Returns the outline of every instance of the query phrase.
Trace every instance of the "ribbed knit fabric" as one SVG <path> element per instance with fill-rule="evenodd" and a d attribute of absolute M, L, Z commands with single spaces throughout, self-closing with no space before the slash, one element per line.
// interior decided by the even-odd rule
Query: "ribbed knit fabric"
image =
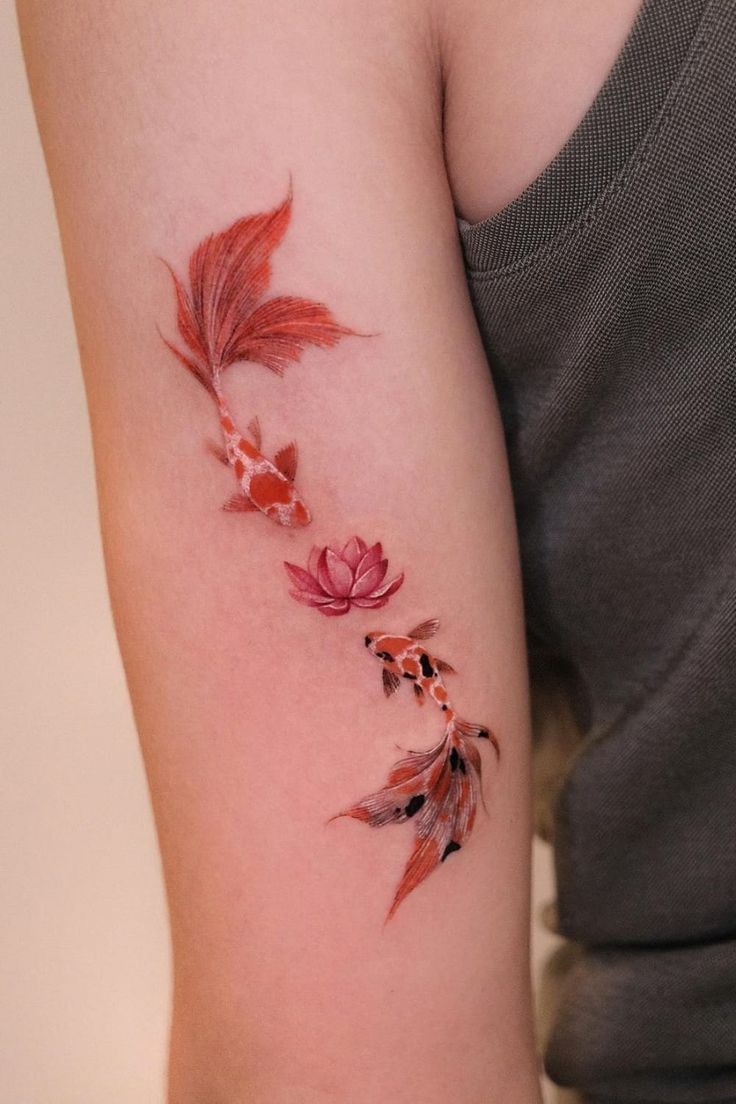
<path fill-rule="evenodd" d="M 545 1060 L 551 1076 L 599 1104 L 736 1104 L 736 3 L 732 0 L 646 0 L 624 50 L 585 119 L 546 171 L 503 212 L 477 225 L 460 224 L 473 302 L 493 372 L 505 425 L 517 511 L 531 652 L 545 654 L 572 672 L 582 740 L 553 804 L 560 931 L 580 947 L 565 975 Z"/>

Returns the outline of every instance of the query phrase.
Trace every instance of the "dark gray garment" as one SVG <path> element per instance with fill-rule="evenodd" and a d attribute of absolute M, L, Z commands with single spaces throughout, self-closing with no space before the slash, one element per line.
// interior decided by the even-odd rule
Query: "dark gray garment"
<path fill-rule="evenodd" d="M 551 1076 L 600 1104 L 736 1101 L 736 5 L 730 0 L 646 0 L 625 48 L 590 111 L 558 157 L 525 192 L 499 215 L 461 230 L 473 302 L 495 379 L 507 437 L 519 527 L 530 649 L 571 672 L 582 737 L 554 806 L 559 930 L 579 946 L 565 977 L 545 1060 Z"/>

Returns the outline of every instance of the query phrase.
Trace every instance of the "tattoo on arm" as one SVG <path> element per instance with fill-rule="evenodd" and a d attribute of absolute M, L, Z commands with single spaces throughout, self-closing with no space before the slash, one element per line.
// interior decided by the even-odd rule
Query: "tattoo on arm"
<path fill-rule="evenodd" d="M 477 801 L 481 786 L 481 756 L 472 738 L 489 739 L 498 757 L 500 753 L 497 739 L 486 726 L 463 721 L 457 714 L 449 698 L 443 675 L 455 672 L 451 666 L 428 651 L 425 644 L 437 631 L 439 624 L 435 619 L 423 622 L 403 636 L 374 630 L 365 636 L 364 645 L 382 663 L 382 682 L 385 695 L 391 697 L 405 680 L 411 685 L 416 702 L 421 705 L 429 698 L 444 714 L 444 731 L 439 741 L 427 751 L 411 751 L 392 768 L 385 786 L 337 815 L 353 817 L 376 828 L 413 819 L 415 834 L 414 846 L 386 918 L 391 918 L 403 900 L 451 854 L 459 850 L 470 835 L 475 820 Z"/>
<path fill-rule="evenodd" d="M 354 536 L 342 548 L 330 545 L 323 548 L 314 547 L 310 553 L 307 570 L 286 561 L 284 565 L 294 585 L 290 593 L 297 601 L 316 608 L 326 616 L 344 615 L 352 608 L 379 608 L 385 606 L 390 596 L 398 590 L 404 581 L 404 572 L 385 583 L 389 560 L 383 557 L 382 543 L 378 542 L 369 548 L 361 538 Z"/>
<path fill-rule="evenodd" d="M 288 228 L 292 205 L 291 190 L 282 204 L 269 212 L 244 217 L 222 232 L 205 237 L 189 259 L 188 285 L 169 267 L 175 288 L 178 332 L 185 351 L 164 337 L 164 343 L 213 398 L 217 408 L 223 443 L 208 442 L 208 451 L 233 471 L 238 487 L 222 508 L 229 512 L 259 512 L 282 526 L 303 527 L 313 519 L 295 484 L 298 454 L 294 440 L 277 451 L 271 460 L 263 453 L 260 421 L 254 416 L 243 434 L 237 429 L 223 392 L 223 373 L 238 361 L 260 364 L 281 376 L 289 364 L 299 362 L 306 346 L 333 347 L 344 337 L 360 335 L 337 322 L 324 304 L 292 296 L 266 297 L 271 275 L 271 256 Z M 481 755 L 474 739 L 487 739 L 500 759 L 499 741 L 487 726 L 461 720 L 451 702 L 443 679 L 455 670 L 426 647 L 440 625 L 434 618 L 421 623 L 404 635 L 372 630 L 364 635 L 364 646 L 380 662 L 383 693 L 391 698 L 405 681 L 419 706 L 429 699 L 444 714 L 442 738 L 426 751 L 411 751 L 392 767 L 385 786 L 330 818 L 351 817 L 375 827 L 412 820 L 415 844 L 386 916 L 390 920 L 403 900 L 469 838 L 475 820 L 478 797 L 482 796 Z M 343 545 L 313 546 L 305 568 L 285 561 L 293 598 L 329 617 L 343 616 L 350 611 L 383 608 L 404 582 L 404 571 L 387 580 L 388 566 L 380 541 L 370 545 L 355 535 Z"/>
<path fill-rule="evenodd" d="M 283 238 L 290 221 L 292 198 L 291 191 L 283 203 L 268 213 L 244 217 L 222 232 L 206 237 L 189 258 L 189 287 L 170 269 L 176 292 L 178 332 L 187 352 L 163 338 L 168 347 L 211 395 L 217 405 L 224 446 L 220 458 L 233 469 L 238 488 L 223 508 L 232 512 L 261 512 L 282 526 L 302 527 L 311 521 L 311 514 L 294 484 L 297 462 L 297 448 L 293 441 L 269 459 L 263 454 L 259 421 L 251 420 L 246 437 L 237 430 L 223 391 L 222 374 L 237 361 L 259 363 L 281 377 L 289 363 L 298 362 L 306 345 L 331 347 L 352 331 L 336 322 L 326 305 L 293 296 L 264 297 L 271 279 L 270 255 Z"/>

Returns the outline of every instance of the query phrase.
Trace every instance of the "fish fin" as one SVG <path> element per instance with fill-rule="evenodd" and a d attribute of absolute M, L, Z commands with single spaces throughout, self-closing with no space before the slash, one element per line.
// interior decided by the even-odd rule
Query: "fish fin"
<path fill-rule="evenodd" d="M 222 509 L 227 512 L 253 512 L 259 509 L 247 496 L 243 491 L 237 491 L 224 504 Z"/>
<path fill-rule="evenodd" d="M 299 362 L 306 346 L 314 346 L 326 348 L 335 346 L 344 336 L 353 335 L 354 331 L 338 323 L 326 305 L 293 296 L 277 296 L 260 303 L 240 325 L 228 346 L 228 361 L 246 360 L 263 364 L 278 375 L 282 375 L 289 364 Z"/>
<path fill-rule="evenodd" d="M 296 475 L 298 456 L 296 443 L 292 441 L 286 446 L 279 450 L 274 457 L 274 463 L 276 467 L 288 481 L 293 482 Z"/>
<path fill-rule="evenodd" d="M 445 661 L 440 659 L 435 659 L 435 665 L 438 671 L 444 674 L 455 674 L 457 673 L 454 667 Z"/>
<path fill-rule="evenodd" d="M 169 267 L 176 293 L 178 331 L 192 358 L 183 356 L 174 348 L 175 354 L 210 391 L 216 364 L 218 374 L 240 359 L 259 362 L 280 376 L 289 364 L 298 362 L 306 346 L 329 348 L 354 331 L 338 323 L 324 304 L 290 296 L 278 296 L 263 300 L 271 279 L 271 255 L 286 233 L 291 217 L 292 196 L 291 185 L 284 201 L 272 210 L 240 219 L 221 232 L 208 235 L 195 249 L 189 260 L 189 289 Z"/>
<path fill-rule="evenodd" d="M 346 816 L 363 821 L 374 827 L 381 827 L 391 823 L 400 823 L 413 818 L 426 802 L 428 792 L 436 782 L 436 777 L 443 767 L 440 759 L 447 739 L 446 735 L 436 746 L 424 751 L 408 751 L 405 756 L 396 762 L 391 769 L 384 787 L 368 795 L 353 805 L 337 814 L 332 819 Z"/>
<path fill-rule="evenodd" d="M 430 638 L 435 635 L 439 627 L 439 619 L 428 619 L 413 628 L 407 635 L 416 640 L 425 640 Z"/>
<path fill-rule="evenodd" d="M 262 445 L 262 435 L 261 428 L 258 416 L 254 416 L 248 425 L 247 430 L 251 437 L 255 445 L 256 448 L 260 453 Z"/>
<path fill-rule="evenodd" d="M 384 667 L 382 671 L 382 680 L 384 693 L 387 698 L 392 696 L 398 689 L 400 684 L 400 679 L 395 673 Z"/>
<path fill-rule="evenodd" d="M 422 808 L 415 818 L 415 836 L 414 847 L 396 891 L 386 919 L 390 920 L 404 899 L 451 855 L 460 850 L 471 834 L 475 821 L 478 797 L 481 792 L 481 763 L 474 746 L 449 727 L 440 749 L 437 765 L 432 773 Z"/>
<path fill-rule="evenodd" d="M 226 466 L 229 466 L 226 450 L 214 440 L 208 439 L 206 442 L 207 451 L 213 456 L 222 464 Z"/>
<path fill-rule="evenodd" d="M 396 890 L 386 918 L 391 919 L 402 902 L 452 854 L 460 849 L 470 835 L 474 824 L 480 784 L 480 759 L 473 744 L 469 744 L 450 725 L 441 741 L 427 751 L 410 753 L 394 765 L 383 788 L 368 795 L 337 816 L 349 816 L 376 828 L 411 820 L 414 830 L 414 846 Z"/>
<path fill-rule="evenodd" d="M 195 352 L 201 351 L 207 364 L 218 364 L 221 371 L 243 357 L 243 349 L 253 329 L 253 319 L 259 315 L 258 306 L 267 290 L 271 277 L 271 255 L 284 236 L 290 221 L 292 199 L 291 186 L 285 200 L 273 210 L 239 219 L 223 231 L 211 234 L 201 241 L 189 259 L 189 292 L 177 287 L 179 299 L 179 330 L 188 346 Z"/>
<path fill-rule="evenodd" d="M 425 700 L 424 696 L 424 692 L 422 688 L 418 683 L 414 682 L 413 687 L 414 695 L 418 705 L 423 705 Z"/>
<path fill-rule="evenodd" d="M 500 747 L 497 738 L 490 729 L 483 725 L 475 724 L 456 717 L 454 724 L 456 731 L 460 733 L 462 737 L 472 737 L 482 739 L 488 739 L 495 750 L 496 755 L 500 760 Z"/>
<path fill-rule="evenodd" d="M 164 337 L 159 328 L 158 333 L 162 340 L 167 347 L 177 358 L 180 362 L 198 381 L 214 398 L 215 392 L 213 382 L 209 373 L 205 370 L 192 358 L 181 352 L 174 344 Z"/>

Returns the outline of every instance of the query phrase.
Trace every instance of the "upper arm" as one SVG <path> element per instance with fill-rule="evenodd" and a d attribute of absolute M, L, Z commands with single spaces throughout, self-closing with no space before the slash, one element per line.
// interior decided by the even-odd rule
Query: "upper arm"
<path fill-rule="evenodd" d="M 430 20 L 423 5 L 275 2 L 57 5 L 27 0 L 19 6 L 29 69 L 59 214 L 91 412 L 106 557 L 115 616 L 153 797 L 171 908 L 175 975 L 172 1102 L 247 1099 L 305 1104 L 333 1099 L 359 1104 L 531 1099 L 535 1096 L 527 965 L 529 808 L 527 699 L 517 554 L 502 432 L 465 285 L 442 155 L 440 88 Z M 191 296 L 189 258 L 208 235 L 283 203 L 291 183 L 294 199 L 255 299 L 290 296 L 323 304 L 340 332 L 329 342 L 309 333 L 278 376 L 252 350 L 222 377 L 240 432 L 258 414 L 267 458 L 293 439 L 299 448 L 297 486 L 313 518 L 305 528 L 278 525 L 262 513 L 223 513 L 235 479 L 205 448 L 221 431 L 215 403 L 161 338 L 190 355 L 177 315 L 169 264 Z M 358 818 L 329 819 L 382 787 L 403 748 L 430 748 L 446 730 L 438 702 L 416 708 L 408 680 L 389 698 L 381 689 L 381 664 L 362 643 L 372 629 L 398 634 L 433 616 L 442 624 L 428 651 L 457 669 L 444 677 L 458 714 L 497 735 L 501 755 L 477 738 L 483 799 L 459 855 L 434 867 L 383 924 L 421 828 L 406 817 L 375 830 Z M 310 549 L 355 537 L 382 544 L 390 573 L 405 579 L 384 605 L 330 617 L 293 599 L 284 562 L 305 566 Z"/>

